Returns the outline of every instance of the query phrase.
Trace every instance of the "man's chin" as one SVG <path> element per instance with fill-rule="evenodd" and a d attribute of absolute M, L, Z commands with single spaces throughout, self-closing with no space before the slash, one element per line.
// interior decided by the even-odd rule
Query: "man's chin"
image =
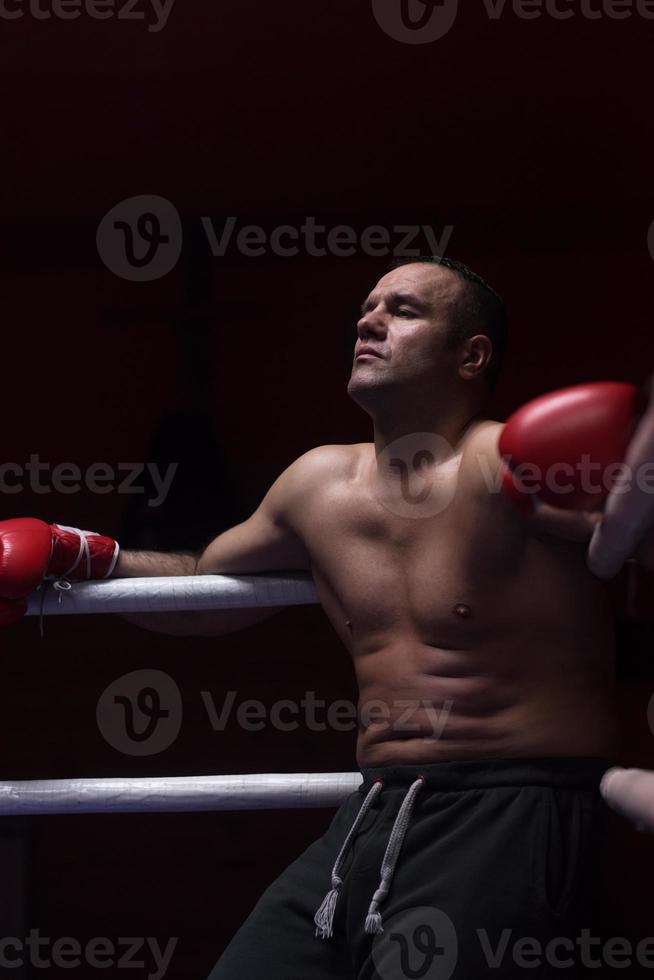
<path fill-rule="evenodd" d="M 352 376 L 349 381 L 347 388 L 347 393 L 351 399 L 362 407 L 365 407 L 375 401 L 379 396 L 385 386 L 377 379 L 365 378 Z"/>

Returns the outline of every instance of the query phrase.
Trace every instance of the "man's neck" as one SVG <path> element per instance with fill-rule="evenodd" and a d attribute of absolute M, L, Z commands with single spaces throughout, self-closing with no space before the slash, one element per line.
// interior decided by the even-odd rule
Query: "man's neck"
<path fill-rule="evenodd" d="M 451 408 L 440 413 L 432 409 L 428 412 L 415 412 L 409 417 L 403 411 L 401 419 L 391 415 L 373 417 L 375 454 L 378 458 L 392 444 L 401 440 L 412 439 L 419 433 L 432 433 L 440 437 L 439 443 L 442 443 L 442 460 L 448 458 L 455 454 L 471 426 L 483 417 L 483 413 L 465 407 L 453 412 Z"/>

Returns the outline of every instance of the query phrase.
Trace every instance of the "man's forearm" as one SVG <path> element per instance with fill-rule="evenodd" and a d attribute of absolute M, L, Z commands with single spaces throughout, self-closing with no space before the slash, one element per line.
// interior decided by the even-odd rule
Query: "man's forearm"
<path fill-rule="evenodd" d="M 122 614 L 122 618 L 137 626 L 155 632 L 179 636 L 218 636 L 246 628 L 272 616 L 282 607 L 272 608 L 261 608 L 210 610 L 194 612 L 188 611 Z M 115 578 L 139 577 L 188 576 L 202 573 L 197 567 L 199 557 L 192 554 L 180 554 L 137 551 L 121 551 L 113 576 Z"/>
<path fill-rule="evenodd" d="M 197 557 L 192 554 L 150 552 L 146 551 L 121 551 L 112 578 L 185 576 L 194 575 L 197 564 Z M 201 618 L 187 611 L 157 613 L 137 613 L 123 614 L 122 618 L 142 628 L 157 632 L 183 636 L 192 634 L 194 629 L 199 629 Z"/>
<path fill-rule="evenodd" d="M 121 551 L 112 578 L 143 577 L 186 576 L 195 574 L 199 555 L 188 553 L 162 553 L 143 551 Z"/>

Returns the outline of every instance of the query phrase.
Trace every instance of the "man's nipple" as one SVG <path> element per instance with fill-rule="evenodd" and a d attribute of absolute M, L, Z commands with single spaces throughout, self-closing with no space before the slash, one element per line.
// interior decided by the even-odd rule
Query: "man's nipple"
<path fill-rule="evenodd" d="M 454 608 L 453 611 L 456 616 L 462 619 L 467 619 L 471 617 L 472 613 L 470 606 L 464 603 L 457 603 Z"/>

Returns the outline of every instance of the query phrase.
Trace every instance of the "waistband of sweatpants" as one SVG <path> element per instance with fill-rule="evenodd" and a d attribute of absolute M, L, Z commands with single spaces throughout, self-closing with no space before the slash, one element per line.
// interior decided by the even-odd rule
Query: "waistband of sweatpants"
<path fill-rule="evenodd" d="M 359 788 L 359 793 L 366 794 L 375 781 L 381 780 L 385 787 L 407 787 L 421 775 L 425 780 L 425 788 L 436 790 L 462 790 L 480 788 L 535 785 L 579 789 L 598 789 L 603 773 L 615 763 L 600 757 L 527 757 L 521 758 L 497 758 L 470 760 L 452 760 L 422 765 L 401 765 L 373 768 L 362 768 L 363 782 Z"/>

